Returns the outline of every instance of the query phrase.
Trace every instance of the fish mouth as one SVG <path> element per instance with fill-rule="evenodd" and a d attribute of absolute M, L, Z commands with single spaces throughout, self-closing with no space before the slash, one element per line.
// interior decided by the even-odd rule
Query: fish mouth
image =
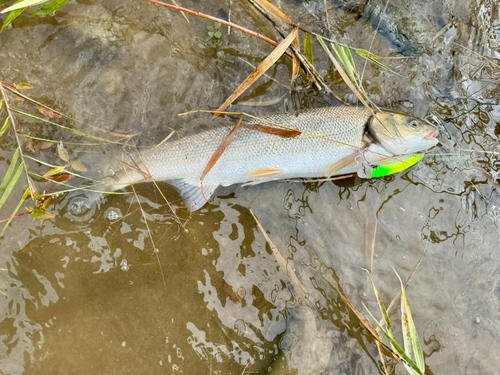
<path fill-rule="evenodd" d="M 439 135 L 439 131 L 438 130 L 434 130 L 431 132 L 423 138 L 425 140 L 434 142 L 435 140 L 436 142 L 438 141 L 437 136 Z"/>

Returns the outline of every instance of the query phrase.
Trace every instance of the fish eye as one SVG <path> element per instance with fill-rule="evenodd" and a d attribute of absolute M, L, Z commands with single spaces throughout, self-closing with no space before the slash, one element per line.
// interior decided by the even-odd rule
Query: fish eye
<path fill-rule="evenodd" d="M 413 128 L 417 128 L 419 124 L 417 120 L 413 120 L 409 122 L 409 125 Z"/>

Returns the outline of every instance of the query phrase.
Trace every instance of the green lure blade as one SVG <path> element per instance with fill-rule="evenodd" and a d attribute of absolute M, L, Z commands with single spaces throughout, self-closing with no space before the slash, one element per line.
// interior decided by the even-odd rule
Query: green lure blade
<path fill-rule="evenodd" d="M 372 178 L 378 178 L 398 173 L 405 170 L 414 165 L 424 157 L 424 154 L 416 154 L 418 155 L 404 156 L 400 156 L 395 162 L 388 164 L 382 164 L 377 168 L 372 170 Z"/>

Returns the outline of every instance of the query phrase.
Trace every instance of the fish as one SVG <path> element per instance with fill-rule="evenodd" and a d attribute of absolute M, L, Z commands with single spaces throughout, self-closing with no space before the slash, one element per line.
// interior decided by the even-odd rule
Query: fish
<path fill-rule="evenodd" d="M 177 140 L 170 140 L 156 147 L 139 151 L 139 156 L 114 157 L 115 164 L 105 167 L 109 172 L 106 184 L 108 189 L 117 190 L 131 184 L 149 181 L 166 181 L 178 191 L 190 211 L 195 211 L 204 206 L 218 187 L 239 184 L 253 185 L 270 181 L 298 178 L 312 178 L 355 173 L 366 163 L 372 165 L 389 160 L 399 163 L 397 156 L 415 154 L 429 149 L 437 144 L 439 131 L 433 126 L 414 117 L 393 113 L 374 113 L 371 109 L 348 106 L 314 108 L 295 114 L 291 113 L 273 114 L 261 118 L 271 123 L 278 124 L 300 131 L 299 136 L 287 137 L 256 131 L 246 127 L 240 128 L 231 143 L 202 181 L 201 177 L 214 153 L 230 131 L 231 127 L 219 127 Z M 257 120 L 249 120 L 249 124 L 271 125 Z"/>

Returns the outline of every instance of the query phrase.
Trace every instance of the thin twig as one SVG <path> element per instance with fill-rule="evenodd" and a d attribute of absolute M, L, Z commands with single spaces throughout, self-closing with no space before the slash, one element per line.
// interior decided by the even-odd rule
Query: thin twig
<path fill-rule="evenodd" d="M 232 0 L 229 0 L 228 13 L 228 21 L 231 22 L 231 10 Z M 231 31 L 231 27 L 229 25 L 228 27 L 228 36 L 229 36 Z"/>
<path fill-rule="evenodd" d="M 326 178 L 320 179 L 312 179 L 308 180 L 296 179 L 287 179 L 281 181 L 292 182 L 303 182 L 308 183 L 319 182 L 323 182 L 332 181 L 350 178 L 355 176 L 357 174 L 348 174 L 350 175 L 345 175 L 337 177 Z"/>
<path fill-rule="evenodd" d="M 128 139 L 132 138 L 140 134 L 140 133 L 131 134 L 129 135 L 118 133 L 113 132 L 100 128 L 72 118 L 45 105 L 23 94 L 16 89 L 11 87 L 0 80 L 0 86 L 5 88 L 16 95 L 26 100 L 30 103 L 44 108 L 49 110 L 54 113 L 69 120 L 82 124 L 91 128 L 94 130 L 102 132 L 108 134 L 112 136 L 117 137 Z"/>
<path fill-rule="evenodd" d="M 172 9 L 187 13 L 196 16 L 218 22 L 227 26 L 232 27 L 248 34 L 259 38 L 274 46 L 278 46 L 278 43 L 267 37 L 263 35 L 253 31 L 231 22 L 202 13 L 178 6 L 173 5 L 164 3 L 156 0 L 147 0 L 150 2 Z M 292 53 L 288 51 L 284 52 L 291 57 Z"/>
<path fill-rule="evenodd" d="M 271 240 L 258 220 L 254 214 L 252 210 L 249 210 L 251 214 L 258 226 L 262 234 L 265 238 L 272 252 L 281 268 L 285 272 L 289 279 L 295 291 L 301 300 L 306 303 L 310 303 L 304 288 L 300 282 L 292 267 L 289 265 L 279 251 L 275 244 Z"/>
<path fill-rule="evenodd" d="M 23 166 L 26 176 L 31 196 L 36 189 L 33 185 L 26 166 L 25 157 L 22 148 L 22 144 L 19 138 L 16 125 L 16 121 L 11 112 L 10 107 L 7 96 L 3 88 L 7 86 L 0 85 L 0 89 L 3 97 L 6 109 L 11 122 L 11 126 L 13 127 L 14 133 L 18 148 L 20 156 L 22 160 Z"/>
<path fill-rule="evenodd" d="M 328 29 L 331 33 L 331 26 L 329 20 L 327 5 L 327 1 L 325 0 L 324 1 L 325 14 L 328 27 Z"/>
<path fill-rule="evenodd" d="M 143 218 L 153 247 L 153 251 L 157 259 L 161 274 L 165 290 L 167 290 L 167 286 L 165 276 L 163 270 L 158 253 L 153 237 L 152 233 L 149 227 L 148 221 L 144 209 L 143 211 L 142 205 L 135 189 L 134 185 L 131 181 L 130 185 L 134 193 L 136 199 L 139 205 L 142 215 Z M 126 174 L 130 182 L 131 180 L 127 172 L 127 168 L 123 168 Z"/>
<path fill-rule="evenodd" d="M 391 0 L 387 0 L 387 1 L 383 10 L 380 15 L 380 17 L 377 27 L 374 31 L 372 40 L 368 49 L 368 51 L 371 51 L 374 42 L 383 17 L 382 17 L 386 10 L 390 1 Z M 363 68 L 360 80 L 361 85 L 362 84 L 366 67 L 368 61 L 365 59 Z"/>
<path fill-rule="evenodd" d="M 136 151 L 142 164 L 146 169 L 147 175 L 151 176 L 151 180 L 154 184 L 157 189 L 158 190 L 170 209 L 174 216 L 174 220 L 180 225 L 181 225 L 185 232 L 187 232 L 187 230 L 185 226 L 177 215 L 174 209 L 161 190 L 154 179 L 152 177 L 151 173 L 150 173 L 148 168 L 139 151 L 136 148 Z"/>
<path fill-rule="evenodd" d="M 418 269 L 426 253 L 428 245 L 429 242 L 427 241 L 421 256 L 414 269 L 413 269 L 404 285 L 405 290 L 409 284 L 410 281 Z M 388 314 L 390 310 L 394 304 L 397 298 L 401 297 L 401 292 L 396 296 L 395 296 L 389 305 L 387 309 Z"/>

